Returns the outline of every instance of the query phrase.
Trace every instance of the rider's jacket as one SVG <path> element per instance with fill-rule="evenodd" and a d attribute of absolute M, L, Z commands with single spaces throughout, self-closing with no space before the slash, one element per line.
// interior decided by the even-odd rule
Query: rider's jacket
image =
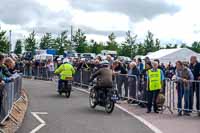
<path fill-rule="evenodd" d="M 104 87 L 112 87 L 112 83 L 113 85 L 112 80 L 112 70 L 108 68 L 100 68 L 99 70 L 92 75 L 91 80 L 92 80 L 97 77 L 97 86 Z"/>
<path fill-rule="evenodd" d="M 62 80 L 66 80 L 68 78 L 74 77 L 73 76 L 74 73 L 75 75 L 75 71 L 72 65 L 68 63 L 64 63 L 66 64 L 62 64 L 55 72 L 55 74 L 60 74 L 60 79 Z"/>

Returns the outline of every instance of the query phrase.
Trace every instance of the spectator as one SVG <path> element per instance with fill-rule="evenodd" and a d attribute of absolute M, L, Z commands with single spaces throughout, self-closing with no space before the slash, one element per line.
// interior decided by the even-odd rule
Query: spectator
<path fill-rule="evenodd" d="M 161 71 L 162 69 L 162 71 L 165 77 L 166 69 L 163 63 L 160 65 L 160 60 L 158 59 L 153 60 L 158 63 L 158 67 Z M 166 86 L 164 81 L 162 84 L 162 92 L 165 96 L 165 88 Z"/>
<path fill-rule="evenodd" d="M 139 70 L 138 70 L 136 62 L 131 62 L 129 65 L 128 78 L 129 92 L 131 99 L 132 99 L 134 100 L 129 100 L 128 102 L 133 104 L 136 103 L 137 98 L 136 95 L 137 91 L 138 91 L 137 89 L 138 85 L 137 87 L 137 83 L 139 76 Z"/>
<path fill-rule="evenodd" d="M 48 77 L 51 81 L 52 80 L 54 71 L 55 71 L 54 64 L 51 60 L 48 60 L 47 64 L 48 72 Z"/>
<path fill-rule="evenodd" d="M 155 113 L 160 113 L 158 112 L 157 103 L 157 98 L 161 89 L 162 89 L 162 83 L 164 80 L 164 75 L 162 70 L 158 68 L 158 62 L 153 61 L 155 62 L 151 63 L 153 64 L 153 68 L 149 70 L 148 70 L 147 74 L 148 84 L 148 100 L 147 113 L 150 113 L 151 111 L 152 106 L 152 102 L 153 102 L 154 110 Z"/>
<path fill-rule="evenodd" d="M 190 101 L 190 97 L 192 93 L 192 89 L 189 87 L 191 87 L 189 81 L 187 80 L 192 80 L 194 79 L 193 75 L 191 71 L 188 67 L 184 66 L 182 62 L 181 61 L 177 61 L 176 64 L 176 77 L 178 82 L 177 86 L 178 100 L 178 116 L 181 116 L 182 114 L 182 99 L 184 95 L 184 115 L 190 115 L 189 105 Z"/>
<path fill-rule="evenodd" d="M 109 67 L 111 67 L 113 63 L 112 56 L 111 55 L 107 55 L 106 59 L 109 63 Z"/>
<path fill-rule="evenodd" d="M 170 79 L 172 79 L 173 75 L 175 75 L 175 69 L 171 63 L 170 61 L 166 68 L 166 77 Z"/>
<path fill-rule="evenodd" d="M 200 81 L 200 64 L 197 60 L 197 57 L 196 56 L 192 56 L 190 60 L 190 68 L 194 76 L 194 80 L 198 81 L 199 79 Z M 195 82 L 192 84 L 192 94 L 190 106 L 190 110 L 194 109 L 193 108 L 194 92 L 196 92 L 196 109 L 199 110 L 200 110 L 200 88 L 199 83 Z M 200 116 L 200 112 L 198 112 L 198 116 Z"/>
<path fill-rule="evenodd" d="M 117 80 L 117 84 L 118 92 L 121 98 L 122 98 L 122 85 L 124 84 L 125 93 L 125 97 L 128 97 L 128 79 L 125 75 L 127 74 L 127 70 L 126 69 L 121 62 L 117 61 L 116 60 L 113 64 L 113 68 L 114 72 L 115 73 L 120 75 L 117 75 L 116 80 Z"/>
<path fill-rule="evenodd" d="M 11 77 L 12 75 L 8 70 L 6 66 L 2 63 L 4 63 L 4 56 L 0 54 L 0 72 L 6 77 Z"/>
<path fill-rule="evenodd" d="M 144 102 L 139 102 L 139 105 L 142 107 L 146 107 L 145 101 L 146 102 L 148 101 L 147 97 L 148 99 L 147 83 L 147 74 L 148 70 L 152 69 L 152 65 L 151 62 L 146 62 L 145 67 L 145 68 L 141 74 L 140 75 L 138 86 L 138 91 L 141 93 L 138 93 L 138 99 Z"/>
<path fill-rule="evenodd" d="M 8 69 L 8 71 L 12 74 L 14 74 L 16 72 L 15 69 L 15 63 L 12 58 L 8 57 L 6 59 L 5 57 L 4 64 Z"/>
<path fill-rule="evenodd" d="M 144 64 L 142 62 L 141 58 L 138 58 L 137 62 L 137 66 L 140 73 L 142 73 L 142 72 L 144 69 Z"/>

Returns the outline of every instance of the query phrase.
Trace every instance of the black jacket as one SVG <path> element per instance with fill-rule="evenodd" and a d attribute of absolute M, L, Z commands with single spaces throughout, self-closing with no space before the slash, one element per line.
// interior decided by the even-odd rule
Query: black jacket
<path fill-rule="evenodd" d="M 132 69 L 132 75 L 134 75 L 138 77 L 139 77 L 140 73 L 138 68 L 136 67 Z"/>
<path fill-rule="evenodd" d="M 190 68 L 194 76 L 194 80 L 198 80 L 198 78 L 200 75 L 200 63 L 196 63 L 196 65 L 194 65 L 190 64 Z"/>
<path fill-rule="evenodd" d="M 112 87 L 112 83 L 113 85 L 112 80 L 112 70 L 108 68 L 100 68 L 98 71 L 93 74 L 90 80 L 91 81 L 93 81 L 93 79 L 97 78 L 97 86 L 104 87 Z"/>
<path fill-rule="evenodd" d="M 127 70 L 125 65 L 121 64 L 116 68 L 115 67 L 115 71 L 121 72 L 119 73 L 121 74 L 127 74 Z"/>

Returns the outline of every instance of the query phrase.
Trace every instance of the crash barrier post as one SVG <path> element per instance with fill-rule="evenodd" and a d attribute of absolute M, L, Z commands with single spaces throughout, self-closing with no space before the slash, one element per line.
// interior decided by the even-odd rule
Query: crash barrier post
<path fill-rule="evenodd" d="M 91 71 L 83 69 L 82 72 L 82 79 L 81 77 L 82 81 L 81 84 L 82 82 L 82 85 L 88 86 L 90 83 L 89 82 L 91 75 Z"/>
<path fill-rule="evenodd" d="M 14 105 L 17 100 L 18 102 L 18 98 L 19 100 L 21 96 L 22 82 L 22 76 L 18 74 L 14 74 L 12 78 L 15 80 L 11 81 L 13 82 L 7 83 L 6 84 L 1 86 L 1 88 L 0 93 L 1 91 L 0 100 L 1 104 L 0 105 L 0 122 L 3 123 L 9 116 L 12 111 Z"/>
<path fill-rule="evenodd" d="M 143 103 L 147 103 L 147 97 L 146 84 L 147 84 L 145 80 L 141 78 L 139 78 L 139 76 L 134 75 L 118 74 L 116 75 L 115 76 L 115 80 L 116 78 L 114 85 L 116 89 L 121 97 L 122 98 L 126 98 L 124 99 L 135 101 L 133 102 Z"/>
<path fill-rule="evenodd" d="M 73 82 L 75 83 L 73 84 L 77 84 L 81 86 L 82 87 L 88 87 L 90 85 L 89 81 L 92 73 L 90 72 L 92 71 L 81 69 L 83 70 L 80 70 L 76 71 L 75 75 L 73 76 L 74 78 Z"/>
<path fill-rule="evenodd" d="M 28 78 L 33 78 L 43 80 L 52 80 L 54 75 L 53 73 L 55 73 L 50 71 L 49 70 L 47 67 L 43 66 L 31 66 L 30 68 L 24 67 L 23 76 L 23 77 Z M 30 71 L 32 72 L 29 72 Z"/>

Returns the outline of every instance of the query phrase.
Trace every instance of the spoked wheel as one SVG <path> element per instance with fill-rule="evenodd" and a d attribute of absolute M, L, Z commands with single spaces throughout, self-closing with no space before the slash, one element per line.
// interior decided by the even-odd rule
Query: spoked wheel
<path fill-rule="evenodd" d="M 91 89 L 90 92 L 89 99 L 89 103 L 91 108 L 95 108 L 96 106 L 96 100 L 95 93 L 94 89 Z"/>
<path fill-rule="evenodd" d="M 113 112 L 115 104 L 112 100 L 107 100 L 105 107 L 105 111 L 110 114 L 111 113 Z"/>

